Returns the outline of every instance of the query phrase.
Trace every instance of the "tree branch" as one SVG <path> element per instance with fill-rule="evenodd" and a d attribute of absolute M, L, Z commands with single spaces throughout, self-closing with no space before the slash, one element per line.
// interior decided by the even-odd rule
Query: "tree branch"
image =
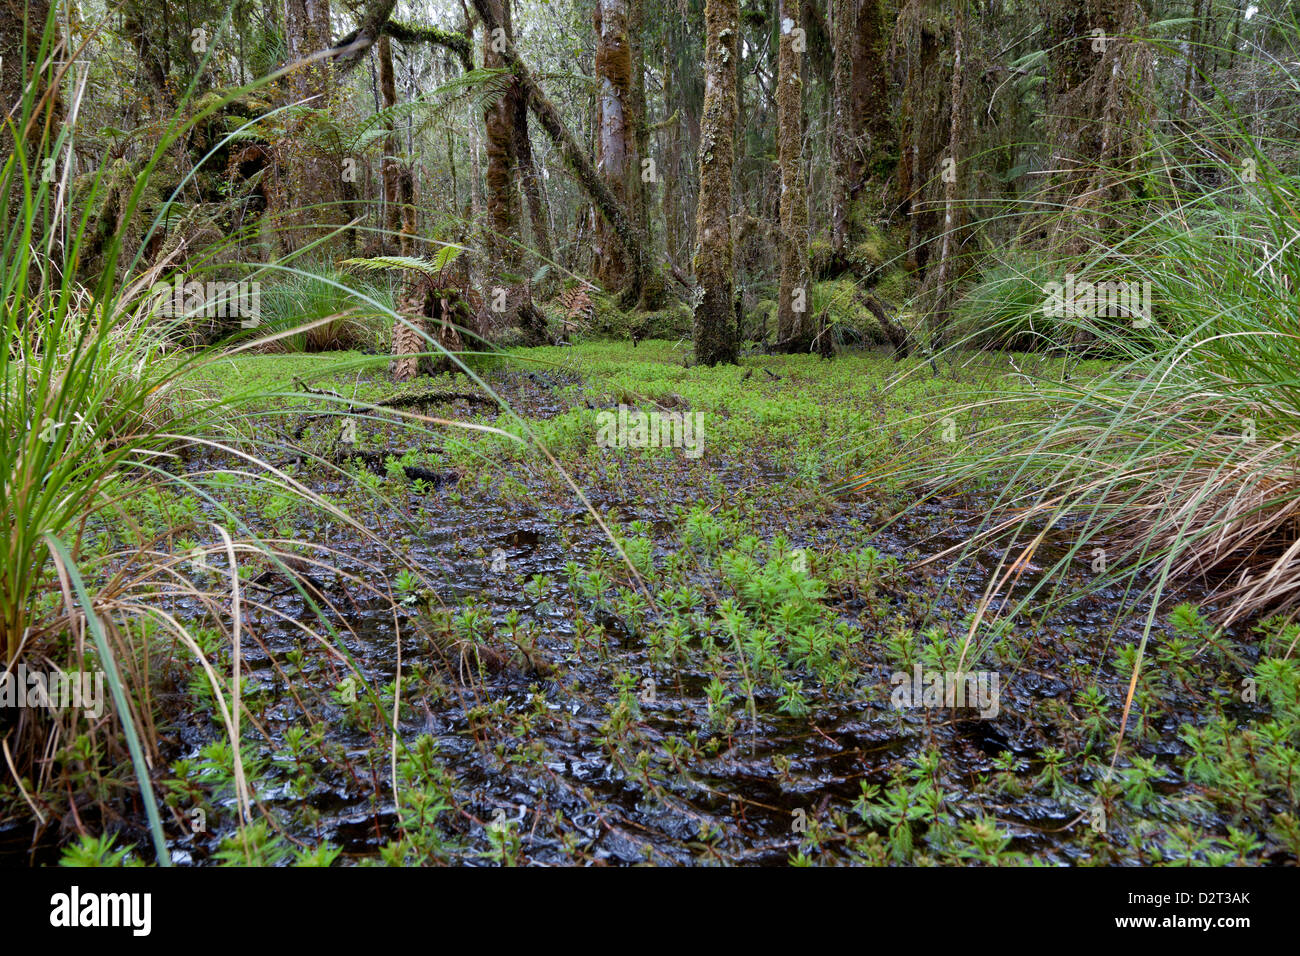
<path fill-rule="evenodd" d="M 396 5 L 396 0 L 372 0 L 365 9 L 359 27 L 338 41 L 330 50 L 337 73 L 342 76 L 358 65 L 373 44 L 377 41 L 381 31 L 390 18 Z"/>
<path fill-rule="evenodd" d="M 463 68 L 467 72 L 473 69 L 472 50 L 470 40 L 464 34 L 435 27 L 426 27 L 390 20 L 382 26 L 382 33 L 404 44 L 428 43 L 441 46 L 456 54 Z"/>
<path fill-rule="evenodd" d="M 471 42 L 464 34 L 435 27 L 424 27 L 392 20 L 397 0 L 372 0 L 365 9 L 359 27 L 338 40 L 330 50 L 336 71 L 342 76 L 358 65 L 373 44 L 384 34 L 405 44 L 428 43 L 442 46 L 455 53 L 466 72 L 473 69 Z"/>

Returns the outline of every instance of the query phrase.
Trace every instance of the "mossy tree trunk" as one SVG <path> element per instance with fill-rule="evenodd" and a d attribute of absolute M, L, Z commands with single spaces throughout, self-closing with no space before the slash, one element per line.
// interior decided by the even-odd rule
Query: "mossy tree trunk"
<path fill-rule="evenodd" d="M 304 61 L 331 45 L 329 0 L 285 0 L 285 35 L 288 57 L 291 64 Z M 332 70 L 329 58 L 320 58 L 300 66 L 288 75 L 289 94 L 296 101 L 309 100 L 311 108 L 322 109 L 326 107 L 332 84 Z"/>
<path fill-rule="evenodd" d="M 963 41 L 964 18 L 961 9 L 956 8 L 952 27 L 952 59 L 949 104 L 949 129 L 947 149 L 940 178 L 943 185 L 943 215 L 937 262 L 927 281 L 929 289 L 927 318 L 932 348 L 941 348 L 947 342 L 955 284 L 960 277 L 955 261 L 961 246 L 961 212 L 958 205 L 959 184 L 967 174 L 960 164 L 965 129 Z"/>
<path fill-rule="evenodd" d="M 682 206 L 682 144 L 687 134 L 678 106 L 662 126 L 664 133 L 659 151 L 662 178 L 662 204 L 664 247 L 669 261 L 675 269 L 680 263 L 679 256 L 685 243 L 678 238 L 688 217 Z M 671 43 L 664 43 L 662 73 L 665 91 L 672 90 L 679 96 L 676 72 L 676 57 Z M 665 108 L 671 108 L 666 101 Z"/>
<path fill-rule="evenodd" d="M 473 224 L 481 221 L 483 207 L 482 184 L 482 164 L 479 129 L 472 116 L 467 124 L 467 144 L 470 160 L 468 220 Z M 472 282 L 476 277 L 476 264 L 472 257 L 466 260 Z M 474 20 L 467 23 L 465 33 L 473 48 L 473 40 Z M 474 65 L 471 53 L 467 69 L 472 69 Z"/>
<path fill-rule="evenodd" d="M 650 216 L 650 182 L 643 173 L 642 166 L 650 156 L 645 77 L 644 42 L 644 28 L 645 0 L 628 0 L 628 16 L 631 57 L 630 114 L 633 131 L 636 161 L 632 164 L 630 170 L 633 195 L 631 214 L 638 228 L 646 235 L 647 249 L 654 246 Z"/>
<path fill-rule="evenodd" d="M 487 230 L 485 236 L 489 270 L 498 277 L 498 284 L 489 284 L 484 297 L 486 308 L 482 323 L 486 332 L 517 326 L 526 345 L 540 345 L 546 342 L 545 320 L 532 301 L 531 285 L 519 274 L 524 266 L 521 224 L 520 177 L 520 138 L 517 131 L 518 114 L 525 108 L 528 91 L 517 78 L 504 95 L 485 109 Z M 506 45 L 513 42 L 510 0 L 487 0 L 493 17 L 492 24 L 484 32 L 484 67 L 496 69 L 508 68 L 513 65 L 505 55 Z"/>
<path fill-rule="evenodd" d="M 596 0 L 593 21 L 596 41 L 595 68 L 597 87 L 596 110 L 596 167 L 602 179 L 619 202 L 633 214 L 635 193 L 633 170 L 639 169 L 632 115 L 632 50 L 629 32 L 627 0 Z M 593 274 L 606 288 L 621 289 L 627 283 L 629 266 L 621 244 L 610 224 L 601 217 L 596 217 Z"/>
<path fill-rule="evenodd" d="M 625 304 L 635 304 L 652 279 L 652 271 L 645 249 L 644 231 L 638 228 L 628 209 L 611 191 L 599 174 L 586 151 L 582 148 L 528 69 L 511 40 L 507 36 L 501 58 L 516 74 L 525 92 L 529 109 L 559 152 L 581 188 L 615 231 L 632 266 L 631 278 L 624 289 L 622 298 Z M 469 0 L 482 19 L 489 37 L 501 21 L 492 0 Z"/>
<path fill-rule="evenodd" d="M 779 0 L 778 107 L 778 142 L 780 177 L 780 266 L 777 333 L 778 345 L 792 352 L 809 352 L 815 336 L 810 305 L 808 246 L 808 207 L 803 165 L 803 84 L 801 72 L 803 45 L 795 41 L 801 36 L 799 0 Z"/>
<path fill-rule="evenodd" d="M 1041 6 L 1049 52 L 1046 90 L 1048 135 L 1054 151 L 1047 168 L 1057 171 L 1048 181 L 1043 199 L 1048 212 L 1057 213 L 1051 232 L 1054 241 L 1076 251 L 1081 251 L 1085 226 L 1102 227 L 1108 200 L 1116 198 L 1137 157 L 1143 153 L 1150 124 L 1145 105 L 1153 80 L 1152 54 L 1148 45 L 1126 38 L 1140 30 L 1146 17 L 1138 5 L 1117 0 L 1044 0 Z"/>
<path fill-rule="evenodd" d="M 698 165 L 700 182 L 696 221 L 696 245 L 694 268 L 697 284 L 693 326 L 696 360 L 705 365 L 735 362 L 738 349 L 738 336 L 734 299 L 734 250 L 730 218 L 731 211 L 737 101 L 738 33 L 738 0 L 706 0 L 705 92 Z"/>
<path fill-rule="evenodd" d="M 334 154 L 315 138 L 310 113 L 295 120 L 276 145 L 277 163 L 281 171 L 281 181 L 276 192 L 279 234 L 282 249 L 291 251 L 318 239 L 329 230 L 343 224 L 345 213 L 342 203 L 345 169 L 342 157 Z M 301 103 L 313 110 L 328 110 L 334 85 L 330 59 L 324 57 L 302 63 L 331 45 L 329 0 L 285 0 L 285 35 L 289 64 L 304 63 L 289 74 L 287 92 L 289 103 Z"/>
<path fill-rule="evenodd" d="M 948 33 L 945 17 L 948 9 L 936 0 L 910 0 L 900 14 L 900 33 L 905 39 L 906 49 L 902 51 L 907 67 L 903 94 L 902 125 L 899 139 L 901 150 L 896 179 L 897 212 L 909 221 L 908 267 L 919 280 L 925 277 L 941 222 L 942 153 L 948 142 L 948 113 L 946 101 L 951 74 L 941 69 L 941 55 Z"/>
<path fill-rule="evenodd" d="M 161 17 L 142 0 L 127 0 L 122 6 L 122 32 L 135 51 L 142 71 L 149 83 L 152 93 L 152 101 L 143 104 L 148 116 L 169 116 L 175 107 L 175 95 L 168 83 L 171 64 L 166 38 L 168 27 L 166 13 Z"/>
<path fill-rule="evenodd" d="M 382 164 L 385 199 L 385 221 L 387 244 L 396 241 L 396 246 L 401 255 L 409 255 L 413 253 L 416 230 L 416 213 L 413 175 L 409 166 L 401 160 L 401 145 L 395 128 L 390 121 L 385 139 L 385 153 Z M 397 101 L 391 41 L 387 35 L 381 35 L 376 46 L 382 102 L 385 109 L 393 107 Z"/>
<path fill-rule="evenodd" d="M 832 138 L 831 143 L 832 178 L 831 219 L 832 250 L 842 258 L 863 237 L 868 217 L 879 210 L 872 209 L 867 190 L 868 184 L 891 174 L 897 161 L 898 137 L 890 109 L 887 55 L 888 38 L 883 0 L 833 0 Z"/>
<path fill-rule="evenodd" d="M 487 163 L 485 172 L 487 225 L 485 236 L 485 247 L 492 268 L 499 273 L 514 274 L 518 272 L 521 260 L 518 242 L 521 210 L 516 182 L 518 161 L 514 131 L 514 118 L 520 92 L 517 84 L 512 84 L 511 89 L 484 110 L 484 125 Z M 485 30 L 483 40 L 483 62 L 486 69 L 501 69 L 507 65 L 501 53 L 501 38 L 493 35 L 492 30 Z M 489 0 L 497 19 L 507 38 L 512 36 L 509 0 Z"/>
<path fill-rule="evenodd" d="M 0 56 L 3 60 L 3 67 L 0 71 L 0 117 L 12 115 L 16 123 L 24 117 L 23 99 L 30 86 L 33 108 L 27 117 L 32 121 L 26 130 L 19 130 L 19 137 L 27 143 L 29 160 L 37 156 L 42 139 L 48 132 L 52 137 L 55 133 L 52 123 L 43 122 L 40 117 L 45 116 L 58 119 L 58 90 L 46 101 L 56 64 L 52 62 L 40 63 L 42 37 L 50 9 L 48 0 L 0 0 Z M 6 125 L 3 136 L 6 154 L 16 149 L 11 130 Z"/>
<path fill-rule="evenodd" d="M 525 95 L 516 98 L 513 120 L 513 132 L 521 186 L 527 205 L 532 234 L 532 248 L 541 259 L 549 261 L 553 258 L 553 253 L 546 202 L 542 190 L 531 145 L 528 120 L 528 111 Z"/>

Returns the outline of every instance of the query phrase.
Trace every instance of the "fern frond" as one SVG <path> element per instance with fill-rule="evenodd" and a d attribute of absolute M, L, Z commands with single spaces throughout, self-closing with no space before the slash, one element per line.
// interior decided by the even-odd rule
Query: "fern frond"
<path fill-rule="evenodd" d="M 372 145 L 390 134 L 388 130 L 381 128 L 370 128 L 360 135 L 353 138 L 346 148 L 347 152 L 360 153 L 364 152 Z"/>
<path fill-rule="evenodd" d="M 433 260 L 436 273 L 440 273 L 464 251 L 464 247 L 453 244 L 445 244 L 440 247 Z"/>
<path fill-rule="evenodd" d="M 511 88 L 515 77 L 510 70 L 480 68 L 459 75 L 426 95 L 387 107 L 369 115 L 347 134 L 340 131 L 344 150 L 361 151 L 386 134 L 389 128 L 400 126 L 421 115 L 420 129 L 436 120 L 445 118 L 445 114 L 468 103 L 480 109 L 485 109 L 497 103 Z"/>
<path fill-rule="evenodd" d="M 438 277 L 453 260 L 464 250 L 463 246 L 444 243 L 432 259 L 408 256 L 381 256 L 365 258 L 353 258 L 341 261 L 343 266 L 352 266 L 366 270 L 401 269 L 410 270 L 433 277 Z"/>
<path fill-rule="evenodd" d="M 433 92 L 432 96 L 446 98 L 458 95 L 471 96 L 480 101 L 485 106 L 490 105 L 508 92 L 514 80 L 514 73 L 508 69 L 478 68 L 454 77 Z"/>
<path fill-rule="evenodd" d="M 388 128 L 400 126 L 422 111 L 435 110 L 440 106 L 431 99 L 436 93 L 429 96 L 417 97 L 377 111 L 364 118 L 355 129 L 348 144 L 352 148 L 356 148 L 358 143 L 376 133 L 381 134 L 388 133 Z"/>
<path fill-rule="evenodd" d="M 568 71 L 556 71 L 558 72 L 541 73 L 535 74 L 535 79 L 545 88 L 561 82 L 573 83 L 591 89 L 596 89 L 598 85 L 595 77 L 580 73 Z"/>

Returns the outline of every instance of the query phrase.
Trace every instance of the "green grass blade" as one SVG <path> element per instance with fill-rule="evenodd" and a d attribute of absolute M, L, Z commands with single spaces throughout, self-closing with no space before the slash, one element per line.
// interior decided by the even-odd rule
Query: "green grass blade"
<path fill-rule="evenodd" d="M 115 704 L 120 716 L 136 776 L 142 795 L 159 865 L 167 868 L 172 865 L 148 769 L 130 713 L 118 671 L 102 625 L 94 612 L 93 605 L 80 574 L 64 544 L 58 537 L 48 532 L 44 536 L 49 546 L 65 569 L 81 604 L 101 659 Z"/>

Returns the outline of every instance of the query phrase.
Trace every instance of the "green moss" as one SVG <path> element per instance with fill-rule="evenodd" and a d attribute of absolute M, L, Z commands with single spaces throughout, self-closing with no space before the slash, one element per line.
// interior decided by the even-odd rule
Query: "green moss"
<path fill-rule="evenodd" d="M 900 305 L 911 295 L 909 274 L 903 268 L 892 268 L 883 272 L 872 288 L 872 292 L 880 299 L 889 304 Z"/>
<path fill-rule="evenodd" d="M 865 271 L 881 267 L 885 262 L 889 253 L 888 242 L 885 236 L 876 227 L 872 227 L 866 231 L 864 238 L 853 246 L 850 252 L 850 261 L 861 270 Z"/>
<path fill-rule="evenodd" d="M 634 312 L 620 308 L 615 297 L 602 294 L 592 294 L 593 314 L 592 331 L 597 335 L 620 339 L 629 338 L 636 322 Z"/>
<path fill-rule="evenodd" d="M 647 312 L 620 309 L 614 296 L 592 295 L 593 313 L 592 331 L 596 336 L 621 340 L 649 338 L 675 339 L 691 335 L 692 317 L 689 307 L 679 302 L 672 302 L 662 309 Z"/>
<path fill-rule="evenodd" d="M 809 264 L 813 275 L 820 278 L 828 278 L 834 273 L 847 268 L 860 276 L 869 276 L 874 272 L 890 265 L 901 258 L 904 246 L 901 238 L 872 223 L 862 203 L 855 203 L 850 216 L 849 231 L 856 240 L 846 249 L 841 258 L 835 255 L 831 242 L 825 239 L 813 240 L 809 245 Z"/>
<path fill-rule="evenodd" d="M 124 158 L 109 161 L 102 169 L 85 173 L 77 178 L 74 193 L 87 195 L 98 178 L 98 187 L 94 203 L 89 212 L 89 234 L 81 252 L 83 268 L 88 276 L 102 265 L 101 252 L 116 233 L 121 232 L 122 252 L 117 265 L 119 274 L 127 267 L 142 242 L 149 215 L 163 203 L 157 176 L 148 179 L 138 201 L 140 213 L 125 222 L 121 221 L 140 172 L 137 165 Z"/>
<path fill-rule="evenodd" d="M 692 316 L 690 308 L 683 303 L 675 303 L 668 307 L 657 311 L 644 314 L 645 321 L 646 337 L 671 339 L 689 335 L 692 329 Z"/>
<path fill-rule="evenodd" d="M 383 32 L 405 44 L 424 42 L 440 45 L 454 52 L 463 59 L 472 55 L 470 40 L 463 34 L 431 27 L 420 26 L 395 20 L 391 20 L 384 25 Z"/>
<path fill-rule="evenodd" d="M 827 320 L 838 332 L 838 338 L 852 342 L 863 341 L 870 343 L 884 343 L 885 338 L 879 324 L 862 303 L 859 286 L 851 279 L 844 278 L 814 283 L 811 300 L 811 304 L 814 315 L 819 316 L 825 314 Z"/>
<path fill-rule="evenodd" d="M 641 306 L 655 312 L 664 310 L 668 298 L 665 280 L 662 272 L 654 268 L 646 270 L 641 291 Z"/>
<path fill-rule="evenodd" d="M 827 240 L 819 239 L 810 241 L 808 248 L 809 264 L 812 275 L 821 277 L 828 274 L 834 259 L 832 244 Z"/>

